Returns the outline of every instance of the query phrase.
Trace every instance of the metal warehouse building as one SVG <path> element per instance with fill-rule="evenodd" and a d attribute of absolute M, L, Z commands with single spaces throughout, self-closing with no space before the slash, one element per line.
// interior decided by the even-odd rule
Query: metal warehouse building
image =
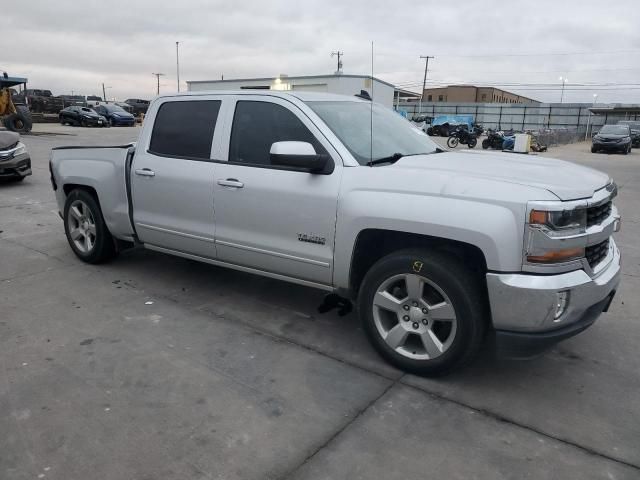
<path fill-rule="evenodd" d="M 266 89 L 286 91 L 304 91 L 325 92 L 337 94 L 352 95 L 358 94 L 363 90 L 367 91 L 375 101 L 389 107 L 393 107 L 394 95 L 395 90 L 393 85 L 373 77 L 362 75 L 330 74 L 332 75 L 306 76 L 293 76 L 281 75 L 277 77 L 248 79 L 186 81 L 188 91 L 223 90 Z"/>

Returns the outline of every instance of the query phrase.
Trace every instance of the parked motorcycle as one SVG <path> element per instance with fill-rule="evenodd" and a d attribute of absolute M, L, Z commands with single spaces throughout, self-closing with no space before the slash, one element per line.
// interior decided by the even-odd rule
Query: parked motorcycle
<path fill-rule="evenodd" d="M 465 144 L 470 148 L 474 148 L 477 144 L 477 137 L 475 133 L 470 132 L 462 126 L 458 126 L 453 133 L 452 132 L 447 141 L 448 148 L 456 148 L 459 143 Z"/>
<path fill-rule="evenodd" d="M 487 137 L 483 140 L 481 145 L 483 149 L 490 149 L 488 148 L 499 150 L 503 150 L 504 136 L 501 132 L 495 130 L 489 129 L 487 132 Z"/>

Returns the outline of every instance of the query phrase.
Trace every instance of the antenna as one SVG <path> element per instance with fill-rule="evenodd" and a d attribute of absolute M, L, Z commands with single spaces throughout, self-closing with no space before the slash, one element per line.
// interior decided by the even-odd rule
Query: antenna
<path fill-rule="evenodd" d="M 340 52 L 339 50 L 331 53 L 331 57 L 337 56 L 337 69 L 335 73 L 337 74 L 341 74 L 343 65 L 341 58 L 344 54 L 344 52 Z"/>
<path fill-rule="evenodd" d="M 373 76 L 374 66 L 374 44 L 371 40 L 371 89 L 370 112 L 370 161 L 373 161 L 373 112 L 374 90 L 374 80 Z"/>

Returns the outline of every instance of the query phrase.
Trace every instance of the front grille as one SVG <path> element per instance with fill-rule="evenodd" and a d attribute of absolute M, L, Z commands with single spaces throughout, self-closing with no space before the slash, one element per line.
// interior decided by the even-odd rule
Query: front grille
<path fill-rule="evenodd" d="M 600 262 L 602 262 L 607 255 L 609 248 L 609 239 L 606 240 L 598 244 L 586 247 L 585 251 L 585 255 L 589 264 L 591 268 L 595 268 Z"/>
<path fill-rule="evenodd" d="M 587 227 L 601 224 L 611 214 L 612 206 L 612 200 L 594 207 L 589 207 L 587 210 Z"/>

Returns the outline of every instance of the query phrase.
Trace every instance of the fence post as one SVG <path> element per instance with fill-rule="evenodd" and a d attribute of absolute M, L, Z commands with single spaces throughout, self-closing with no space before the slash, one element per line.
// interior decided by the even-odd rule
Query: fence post
<path fill-rule="evenodd" d="M 524 111 L 522 117 L 522 130 L 524 133 L 525 128 L 525 124 L 527 108 L 525 104 L 524 109 Z"/>
<path fill-rule="evenodd" d="M 550 123 L 552 108 L 551 104 L 549 107 L 548 118 L 547 124 L 547 128 L 550 128 Z"/>
<path fill-rule="evenodd" d="M 577 122 L 576 128 L 579 130 L 580 124 L 580 120 L 582 107 L 579 107 Z"/>
<path fill-rule="evenodd" d="M 499 114 L 498 130 L 502 130 L 501 126 L 501 122 L 502 116 L 503 107 L 501 104 Z"/>

